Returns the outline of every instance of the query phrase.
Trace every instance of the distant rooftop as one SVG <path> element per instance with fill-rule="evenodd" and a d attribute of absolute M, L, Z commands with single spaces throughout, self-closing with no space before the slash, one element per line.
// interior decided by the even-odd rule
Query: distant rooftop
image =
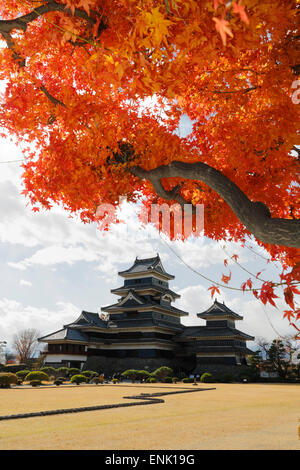
<path fill-rule="evenodd" d="M 126 277 L 131 277 L 136 274 L 145 274 L 154 272 L 158 273 L 164 277 L 169 280 L 174 279 L 175 276 L 168 274 L 165 270 L 163 266 L 159 255 L 157 253 L 156 257 L 140 259 L 136 258 L 134 264 L 128 269 L 117 273 L 121 276 Z"/>
<path fill-rule="evenodd" d="M 223 303 L 218 302 L 215 298 L 213 305 L 206 310 L 206 311 L 199 313 L 197 313 L 197 316 L 204 319 L 208 319 L 214 317 L 218 317 L 229 316 L 236 320 L 241 320 L 244 318 L 238 314 L 234 312 L 225 305 L 223 301 Z"/>

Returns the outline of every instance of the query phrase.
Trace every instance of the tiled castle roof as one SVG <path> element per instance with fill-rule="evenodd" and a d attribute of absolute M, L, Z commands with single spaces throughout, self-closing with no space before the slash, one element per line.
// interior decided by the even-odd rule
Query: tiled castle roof
<path fill-rule="evenodd" d="M 139 259 L 137 257 L 134 263 L 129 269 L 122 271 L 118 273 L 120 276 L 124 276 L 134 274 L 151 272 L 155 271 L 159 273 L 165 277 L 169 279 L 174 279 L 173 275 L 167 273 L 163 267 L 161 260 L 158 253 L 156 257 Z"/>

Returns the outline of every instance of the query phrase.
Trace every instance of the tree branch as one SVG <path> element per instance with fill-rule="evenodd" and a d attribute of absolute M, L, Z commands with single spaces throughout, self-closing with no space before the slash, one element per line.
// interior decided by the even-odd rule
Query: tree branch
<path fill-rule="evenodd" d="M 202 181 L 219 194 L 231 208 L 235 214 L 247 229 L 254 234 L 257 239 L 265 243 L 274 244 L 292 247 L 300 248 L 300 219 L 287 219 L 271 218 L 269 208 L 263 203 L 258 201 L 254 202 L 250 201 L 237 185 L 219 171 L 204 163 L 199 162 L 195 163 L 188 163 L 177 161 L 173 161 L 168 165 L 158 167 L 152 170 L 147 171 L 140 167 L 132 167 L 130 170 L 133 175 L 139 178 L 148 180 L 152 183 L 154 188 L 158 195 L 165 199 L 171 200 L 175 200 L 182 205 L 187 202 L 182 197 L 165 190 L 161 182 L 161 178 L 169 178 L 180 177 L 186 179 Z"/>
<path fill-rule="evenodd" d="M 49 2 L 36 8 L 31 12 L 27 14 L 12 20 L 0 20 L 0 33 L 6 33 L 10 34 L 13 29 L 26 31 L 28 24 L 33 21 L 37 19 L 38 17 L 50 12 L 58 11 L 63 12 L 67 12 L 66 5 L 60 4 L 54 1 L 49 1 Z M 85 11 L 77 8 L 75 8 L 74 12 L 74 16 L 83 19 L 93 24 L 97 23 L 93 17 L 88 15 Z"/>

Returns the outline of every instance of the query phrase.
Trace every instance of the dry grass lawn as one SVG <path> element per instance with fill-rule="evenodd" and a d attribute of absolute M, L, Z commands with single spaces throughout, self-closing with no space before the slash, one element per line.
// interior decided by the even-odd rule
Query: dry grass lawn
<path fill-rule="evenodd" d="M 174 450 L 221 449 L 234 449 L 265 450 L 269 449 L 300 450 L 298 431 L 300 415 L 300 386 L 291 384 L 202 384 L 206 387 L 215 387 L 217 389 L 190 394 L 164 396 L 165 403 L 160 404 L 41 417 L 37 417 L 8 421 L 0 421 L 0 450 L 23 449 L 56 450 L 102 449 L 107 450 L 170 449 Z M 57 387 L 53 388 L 21 389 L 0 390 L 0 415 L 37 411 L 125 402 L 122 397 L 146 392 L 171 391 L 158 385 L 133 385 L 126 387 L 118 385 Z M 196 389 L 192 384 L 184 384 L 184 388 Z M 179 384 L 169 386 L 178 389 Z"/>

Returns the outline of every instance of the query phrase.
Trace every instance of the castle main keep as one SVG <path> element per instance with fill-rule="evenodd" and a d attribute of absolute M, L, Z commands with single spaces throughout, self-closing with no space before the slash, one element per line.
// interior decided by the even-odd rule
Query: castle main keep
<path fill-rule="evenodd" d="M 128 368 L 152 370 L 163 365 L 169 366 L 178 373 L 193 374 L 200 374 L 204 372 L 211 372 L 218 375 L 228 373 L 237 375 L 242 365 L 247 365 L 247 355 L 252 354 L 251 350 L 247 348 L 246 342 L 255 339 L 235 328 L 235 322 L 244 319 L 241 315 L 230 310 L 226 305 L 215 300 L 209 308 L 196 315 L 206 321 L 206 326 L 184 326 L 180 320 L 189 313 L 176 308 L 173 304 L 180 296 L 169 288 L 169 282 L 173 280 L 174 276 L 166 272 L 158 254 L 155 258 L 137 259 L 129 269 L 118 273 L 123 280 L 123 286 L 110 290 L 119 297 L 117 303 L 101 308 L 101 314 L 83 311 L 74 322 L 63 326 L 60 330 L 42 337 L 38 340 L 48 344 L 45 353 L 45 364 L 57 367 L 63 366 L 94 370 L 108 374 L 122 372 Z"/>

